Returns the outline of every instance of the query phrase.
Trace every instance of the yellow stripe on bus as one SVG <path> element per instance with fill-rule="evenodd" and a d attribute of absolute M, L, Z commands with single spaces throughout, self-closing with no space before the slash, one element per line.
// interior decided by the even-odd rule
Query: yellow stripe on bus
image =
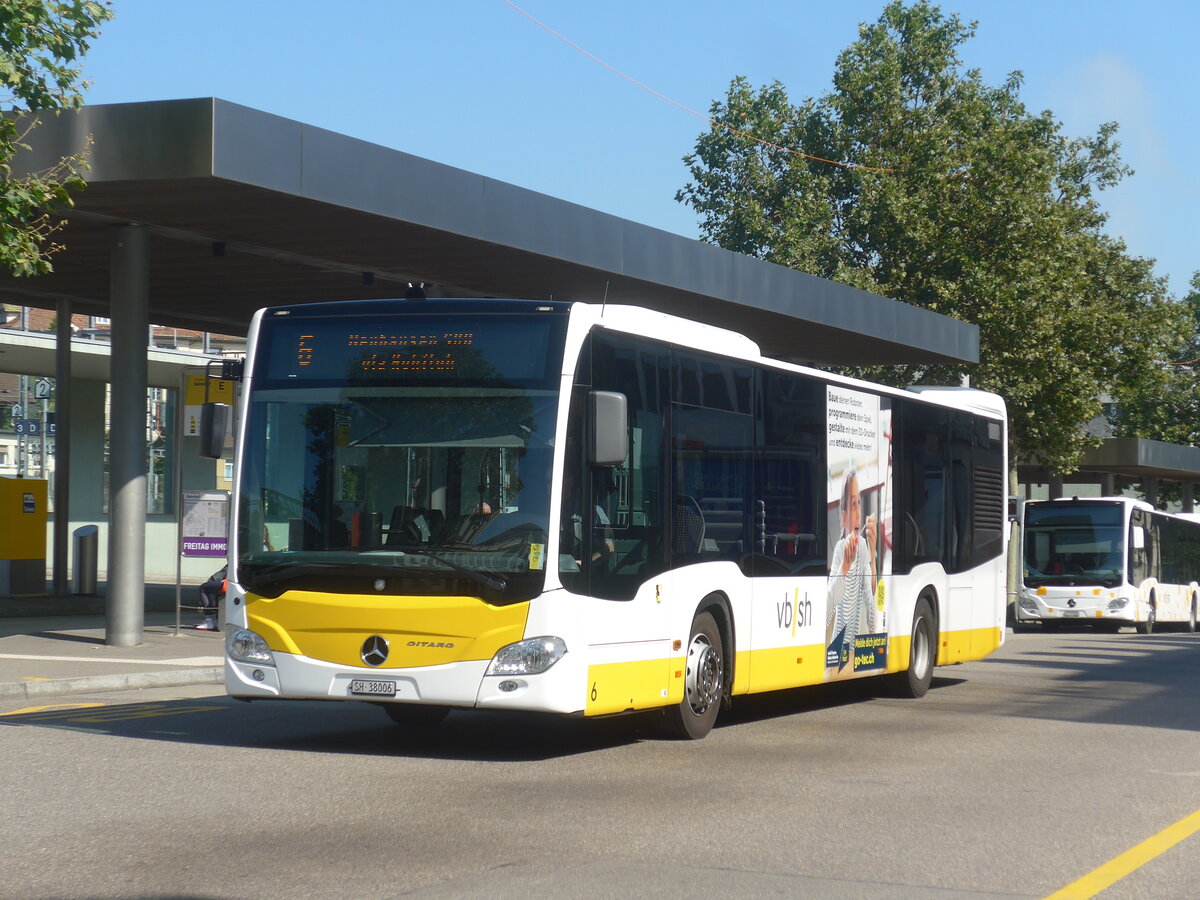
<path fill-rule="evenodd" d="M 684 659 L 680 657 L 675 659 L 659 659 L 589 665 L 585 715 L 590 716 L 653 708 L 676 704 L 682 701 L 684 692 Z"/>
<path fill-rule="evenodd" d="M 739 665 L 738 670 L 749 669 L 747 691 L 755 693 L 821 683 L 824 678 L 825 649 L 822 644 L 757 650 L 747 655 L 749 659 L 749 666 Z"/>
<path fill-rule="evenodd" d="M 683 700 L 684 657 L 598 664 L 589 666 L 585 715 L 602 715 L 674 705 Z M 825 647 L 820 644 L 737 652 L 732 691 L 733 696 L 821 684 L 825 679 Z M 997 627 L 941 633 L 941 649 L 947 649 L 944 659 L 953 662 L 983 658 L 999 646 L 1001 632 Z M 890 639 L 886 673 L 905 671 L 909 664 L 910 636 L 902 635 Z M 947 664 L 939 652 L 938 664 Z"/>
<path fill-rule="evenodd" d="M 937 665 L 947 665 L 982 659 L 999 648 L 1003 631 L 997 627 L 941 632 L 938 637 L 939 643 L 936 661 Z M 910 637 L 893 639 L 892 646 L 898 651 L 897 656 L 903 655 L 903 662 L 897 661 L 898 668 L 894 670 L 889 664 L 889 671 L 898 671 L 907 668 L 908 660 L 908 645 Z M 903 650 L 898 644 L 903 641 Z"/>

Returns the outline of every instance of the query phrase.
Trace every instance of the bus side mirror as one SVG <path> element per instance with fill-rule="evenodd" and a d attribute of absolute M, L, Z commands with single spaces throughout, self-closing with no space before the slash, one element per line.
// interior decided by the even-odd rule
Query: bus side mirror
<path fill-rule="evenodd" d="M 592 440 L 589 463 L 599 466 L 616 466 L 625 462 L 628 448 L 628 429 L 627 398 L 623 393 L 603 391 L 591 391 L 589 397 L 590 403 Z"/>
<path fill-rule="evenodd" d="M 212 459 L 221 459 L 224 451 L 225 436 L 228 429 L 230 409 L 229 404 L 209 402 L 202 405 L 200 421 L 199 436 L 201 441 L 200 448 L 200 455 Z"/>
<path fill-rule="evenodd" d="M 1134 550 L 1141 550 L 1145 549 L 1146 540 L 1145 539 L 1145 529 L 1139 525 L 1132 528 L 1132 545 Z"/>

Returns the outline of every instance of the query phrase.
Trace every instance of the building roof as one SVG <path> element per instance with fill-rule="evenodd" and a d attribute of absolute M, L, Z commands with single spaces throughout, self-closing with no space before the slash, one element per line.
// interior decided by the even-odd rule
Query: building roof
<path fill-rule="evenodd" d="M 1098 447 L 1085 451 L 1080 462 L 1080 471 L 1112 473 L 1132 478 L 1143 478 L 1150 477 L 1187 482 L 1200 481 L 1200 448 L 1132 437 L 1108 438 Z"/>
<path fill-rule="evenodd" d="M 163 325 L 244 335 L 253 310 L 269 304 L 401 296 L 410 282 L 424 282 L 442 296 L 497 296 L 634 303 L 748 333 L 768 355 L 796 361 L 837 364 L 978 362 L 978 329 L 964 322 L 434 162 L 217 99 L 208 98 L 94 106 L 43 121 L 30 137 L 33 150 L 16 161 L 17 170 L 38 170 L 91 143 L 88 182 L 57 239 L 66 247 L 53 258 L 55 273 L 31 280 L 0 275 L 0 301 L 47 308 L 68 297 L 78 312 L 117 317 L 108 300 L 111 225 L 140 222 L 150 230 L 150 321 Z"/>

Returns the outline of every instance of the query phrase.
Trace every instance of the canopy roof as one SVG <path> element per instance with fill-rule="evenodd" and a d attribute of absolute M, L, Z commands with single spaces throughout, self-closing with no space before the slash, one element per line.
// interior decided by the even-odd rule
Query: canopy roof
<path fill-rule="evenodd" d="M 796 361 L 835 364 L 978 362 L 978 329 L 970 324 L 438 163 L 214 98 L 95 106 L 46 120 L 30 134 L 33 151 L 17 161 L 17 169 L 38 170 L 86 146 L 91 135 L 89 183 L 56 239 L 65 247 L 53 258 L 55 273 L 32 280 L 0 276 L 0 301 L 52 308 L 61 297 L 70 298 L 75 311 L 119 318 L 109 301 L 111 225 L 138 223 L 150 228 L 150 320 L 157 324 L 244 335 L 253 311 L 266 304 L 402 296 L 410 282 L 424 282 L 440 296 L 496 296 L 632 303 L 748 333 L 768 355 Z"/>

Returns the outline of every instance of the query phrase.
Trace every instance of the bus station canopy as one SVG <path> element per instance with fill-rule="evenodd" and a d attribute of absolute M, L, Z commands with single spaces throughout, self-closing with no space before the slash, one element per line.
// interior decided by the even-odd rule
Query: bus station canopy
<path fill-rule="evenodd" d="M 494 296 L 638 304 L 747 333 L 771 357 L 818 364 L 973 363 L 979 360 L 978 328 L 971 324 L 395 150 L 213 98 L 93 106 L 43 120 L 27 138 L 33 149 L 15 162 L 18 171 L 44 170 L 66 155 L 88 149 L 90 170 L 60 233 L 53 274 L 31 279 L 0 275 L 0 301 L 48 309 L 66 299 L 74 312 L 120 318 L 110 299 L 110 265 L 114 226 L 141 224 L 149 233 L 149 314 L 152 324 L 244 335 L 253 311 L 262 306 L 314 301 L 403 296 L 410 283 L 425 283 L 432 296 Z"/>
<path fill-rule="evenodd" d="M 1151 479 L 1192 485 L 1200 482 L 1200 448 L 1135 437 L 1105 437 L 1098 446 L 1085 450 L 1081 456 L 1078 469 L 1062 479 L 1065 484 L 1093 484 L 1107 476 L 1114 479 L 1112 491 L 1119 490 L 1122 483 L 1137 482 Z M 1048 468 L 1032 465 L 1021 465 L 1018 469 L 1018 479 L 1025 483 L 1048 483 L 1053 475 Z"/>

